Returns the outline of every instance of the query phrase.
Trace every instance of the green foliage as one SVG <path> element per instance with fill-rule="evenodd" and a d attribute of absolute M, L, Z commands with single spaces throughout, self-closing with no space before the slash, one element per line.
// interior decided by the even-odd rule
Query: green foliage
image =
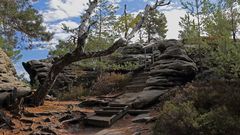
<path fill-rule="evenodd" d="M 93 51 L 97 51 L 104 50 L 111 46 L 113 42 L 113 40 L 106 38 L 101 38 L 93 36 L 91 36 L 86 44 L 85 48 L 83 49 L 86 51 L 91 51 L 89 52 Z"/>
<path fill-rule="evenodd" d="M 238 0 L 223 0 L 224 5 L 225 3 L 225 9 L 226 7 L 225 11 L 231 26 L 232 37 L 234 42 L 237 42 L 237 34 L 239 31 L 238 27 L 240 23 L 240 14 L 239 7 L 240 1 Z"/>
<path fill-rule="evenodd" d="M 20 50 L 14 50 L 13 46 L 9 45 L 5 43 L 3 38 L 1 36 L 0 38 L 0 48 L 3 49 L 6 54 L 13 60 L 15 61 L 13 62 L 15 62 L 21 58 L 23 56 L 20 54 Z"/>
<path fill-rule="evenodd" d="M 195 119 L 199 115 L 197 111 L 192 102 L 186 102 L 177 104 L 170 102 L 166 102 L 163 107 L 162 111 L 160 112 L 160 116 L 154 128 L 154 135 L 197 135 L 196 132 L 197 132 L 196 128 L 198 127 L 198 124 Z"/>
<path fill-rule="evenodd" d="M 228 45 L 223 47 L 219 47 L 215 50 L 210 52 L 210 55 L 206 58 L 208 59 L 207 61 L 208 67 L 209 67 L 214 70 L 216 74 L 220 77 L 224 77 L 226 79 L 239 78 L 240 76 L 240 60 L 239 62 L 240 56 L 240 49 L 239 45 L 235 45 L 229 44 Z"/>
<path fill-rule="evenodd" d="M 231 40 L 230 41 L 231 33 L 231 26 L 229 21 L 225 15 L 223 10 L 221 8 L 217 8 L 213 14 L 212 16 L 208 16 L 205 20 L 205 25 L 204 23 L 205 30 L 208 34 L 209 37 L 214 37 L 215 43 L 220 44 L 224 44 L 224 45 L 228 44 Z"/>
<path fill-rule="evenodd" d="M 239 44 L 235 44 L 231 43 L 230 44 L 224 45 L 217 45 L 219 44 L 214 45 L 202 44 L 199 49 L 198 47 L 193 45 L 189 47 L 186 49 L 188 54 L 197 64 L 200 70 L 200 71 L 204 70 L 208 70 L 214 74 L 209 75 L 209 77 L 221 79 L 230 79 L 228 80 L 234 79 L 238 79 L 240 76 L 240 60 L 239 62 L 240 56 L 240 48 Z M 203 72 L 199 73 L 202 74 L 202 73 Z M 203 78 L 205 78 L 204 75 Z"/>
<path fill-rule="evenodd" d="M 227 83 L 220 81 L 214 82 L 197 82 L 190 84 L 186 87 L 176 92 L 175 96 L 165 103 L 163 107 L 160 111 L 159 118 L 154 127 L 154 135 L 224 135 L 226 134 L 231 135 L 235 135 L 240 133 L 240 128 L 239 126 L 240 122 L 239 103 L 239 99 L 240 93 L 238 88 L 239 86 L 239 82 Z"/>
<path fill-rule="evenodd" d="M 184 29 L 178 32 L 180 32 L 179 37 L 180 39 L 184 40 L 184 43 L 187 44 L 198 44 L 200 39 L 198 29 L 197 23 L 196 25 L 195 20 L 193 20 L 190 18 L 190 14 L 186 14 L 185 16 L 180 18 L 181 20 L 181 22 L 179 22 L 180 27 L 181 27 Z"/>
<path fill-rule="evenodd" d="M 202 44 L 202 43 L 205 39 L 200 36 L 206 35 L 207 40 L 210 40 L 211 45 L 212 44 L 222 44 L 226 45 L 230 43 L 232 40 L 235 42 L 237 41 L 237 32 L 239 31 L 240 13 L 238 9 L 239 5 L 239 1 L 233 0 L 222 0 L 218 1 L 202 0 L 196 0 L 192 1 L 186 0 L 181 0 L 182 6 L 185 10 L 186 8 L 188 13 L 184 18 L 181 18 L 181 22 L 179 24 L 184 29 L 180 31 L 180 33 L 179 37 L 185 41 L 185 43 L 190 44 Z"/>
<path fill-rule="evenodd" d="M 155 36 L 159 37 L 163 39 L 166 37 L 166 32 L 168 31 L 167 28 L 167 23 L 166 16 L 164 14 L 157 10 L 154 10 L 150 12 L 146 18 L 146 19 L 143 25 L 143 29 L 147 32 L 146 33 L 148 40 L 149 43 L 152 39 L 154 35 Z"/>
<path fill-rule="evenodd" d="M 32 39 L 37 40 L 47 41 L 51 39 L 52 37 L 52 33 L 47 32 L 45 27 L 42 25 L 43 21 L 42 17 L 31 5 L 31 1 L 29 0 L 1 0 L 0 3 L 0 36 L 4 43 L 0 45 L 7 53 L 11 58 L 17 57 L 16 55 L 20 53 L 15 51 L 14 50 L 18 41 L 28 41 Z M 20 44 L 17 47 L 21 48 Z"/>
<path fill-rule="evenodd" d="M 115 34 L 112 30 L 113 27 L 116 22 L 116 14 L 115 16 L 116 11 L 118 8 L 116 5 L 111 2 L 107 0 L 100 0 L 97 9 L 96 7 L 95 15 L 93 16 L 91 21 L 94 22 L 96 22 L 93 29 L 92 28 L 91 37 L 99 38 L 100 41 L 102 37 L 104 40 L 109 39 L 114 40 L 115 38 Z"/>
<path fill-rule="evenodd" d="M 87 60 L 83 60 L 80 62 L 78 62 L 79 66 L 84 67 L 82 68 L 96 69 L 94 70 L 105 71 L 117 71 L 119 70 L 132 71 L 138 68 L 139 66 L 139 64 L 135 62 L 126 62 L 122 64 L 115 64 L 111 61 L 105 59 L 99 60 L 93 59 L 89 59 Z"/>
<path fill-rule="evenodd" d="M 75 45 L 70 42 L 63 41 L 59 41 L 59 43 L 56 47 L 56 49 L 52 50 L 49 51 L 49 55 L 53 57 L 62 56 L 66 54 L 67 53 L 71 52 L 75 49 Z"/>
<path fill-rule="evenodd" d="M 134 28 L 136 24 L 137 24 L 140 19 L 140 16 L 133 17 L 135 16 L 131 14 L 127 14 L 125 17 L 124 15 L 118 18 L 117 17 L 117 21 L 114 25 L 114 31 L 115 29 L 118 33 L 118 35 L 125 34 L 127 32 L 128 34 L 129 30 L 129 29 Z M 125 21 L 127 21 L 127 28 L 126 30 Z"/>
<path fill-rule="evenodd" d="M 183 17 L 179 18 L 182 20 L 179 22 L 179 26 L 183 29 L 179 31 L 179 38 L 182 39 L 185 44 L 199 44 L 201 43 L 201 39 L 200 36 L 202 31 L 201 28 L 202 24 L 202 20 L 200 19 L 201 15 L 202 14 L 201 9 L 203 9 L 203 4 L 206 2 L 203 0 L 196 0 L 192 1 L 186 0 L 182 0 L 180 1 L 183 8 L 187 10 L 187 14 Z"/>

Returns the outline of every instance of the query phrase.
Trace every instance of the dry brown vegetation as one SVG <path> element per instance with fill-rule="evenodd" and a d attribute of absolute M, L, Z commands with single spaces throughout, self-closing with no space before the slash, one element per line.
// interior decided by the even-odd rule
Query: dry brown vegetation
<path fill-rule="evenodd" d="M 101 75 L 94 84 L 92 88 L 92 90 L 91 94 L 96 95 L 101 95 L 117 92 L 119 92 L 124 85 L 129 79 L 130 78 L 129 75 L 113 73 L 105 73 Z"/>

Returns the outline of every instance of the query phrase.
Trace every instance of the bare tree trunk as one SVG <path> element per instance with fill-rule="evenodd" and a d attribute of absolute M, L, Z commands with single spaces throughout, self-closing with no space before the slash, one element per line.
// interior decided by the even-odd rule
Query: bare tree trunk
<path fill-rule="evenodd" d="M 98 38 L 100 42 L 101 43 L 102 43 L 101 40 L 102 36 L 101 38 L 102 34 L 102 9 L 100 8 L 102 8 L 100 4 L 99 13 L 99 36 L 98 34 L 99 37 Z M 99 47 L 103 44 L 99 44 L 101 45 L 98 45 L 98 49 L 99 51 L 101 47 Z M 101 57 L 97 58 L 100 60 L 98 61 L 102 61 Z"/>
<path fill-rule="evenodd" d="M 148 23 L 146 27 L 147 27 L 147 31 L 148 39 L 148 43 L 152 42 L 151 41 L 151 32 L 150 28 L 151 30 L 150 26 L 151 28 L 150 23 Z"/>
<path fill-rule="evenodd" d="M 139 33 L 139 38 L 141 44 L 143 41 L 142 34 L 143 36 L 142 30 L 140 30 Z"/>
<path fill-rule="evenodd" d="M 170 4 L 170 2 L 166 3 L 165 4 L 165 0 L 161 0 L 161 1 L 156 0 L 156 2 L 154 6 L 147 5 L 143 14 L 142 18 L 136 26 L 126 38 L 127 39 L 121 38 L 119 39 L 114 42 L 112 46 L 105 50 L 97 52 L 84 52 L 83 49 L 84 46 L 89 33 L 90 26 L 87 27 L 91 15 L 93 11 L 96 7 L 98 3 L 98 0 L 92 0 L 94 1 L 90 1 L 90 3 L 89 7 L 86 11 L 82 18 L 82 21 L 79 27 L 77 41 L 77 47 L 73 52 L 69 53 L 68 53 L 61 58 L 57 59 L 54 61 L 52 66 L 45 81 L 37 90 L 28 100 L 28 103 L 34 106 L 38 106 L 43 104 L 46 96 L 53 86 L 57 78 L 59 73 L 67 66 L 74 62 L 76 62 L 85 59 L 91 58 L 95 58 L 108 55 L 113 53 L 116 50 L 121 47 L 122 47 L 126 46 L 128 42 L 141 27 L 149 11 L 156 9 L 159 6 L 164 6 Z"/>
<path fill-rule="evenodd" d="M 234 23 L 234 13 L 232 5 L 230 10 L 231 14 L 231 22 L 232 30 L 232 34 L 233 42 L 236 43 L 237 41 L 236 34 L 235 30 L 236 32 L 236 29 Z"/>
<path fill-rule="evenodd" d="M 127 13 L 127 5 L 125 3 L 124 7 L 124 11 L 125 21 L 125 36 L 124 37 L 126 38 L 128 34 L 128 26 Z"/>

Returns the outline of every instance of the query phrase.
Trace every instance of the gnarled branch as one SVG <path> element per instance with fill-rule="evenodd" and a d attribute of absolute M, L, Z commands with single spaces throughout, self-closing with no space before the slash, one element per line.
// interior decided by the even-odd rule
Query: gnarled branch
<path fill-rule="evenodd" d="M 142 26 L 144 22 L 146 17 L 150 11 L 155 9 L 159 6 L 164 5 L 164 3 L 159 2 L 161 3 L 156 4 L 153 6 L 147 5 L 143 14 L 142 18 L 132 31 L 127 37 L 126 39 L 124 38 L 120 38 L 114 42 L 112 46 L 105 50 L 97 52 L 83 52 L 83 48 L 86 42 L 86 40 L 89 34 L 89 30 L 91 26 L 91 24 L 89 24 L 90 17 L 93 11 L 97 6 L 98 2 L 98 0 L 92 0 L 94 1 L 90 1 L 90 3 L 89 7 L 86 11 L 82 18 L 82 21 L 79 27 L 78 35 L 77 40 L 77 45 L 76 49 L 72 52 L 67 54 L 60 58 L 55 60 L 51 68 L 45 81 L 38 89 L 33 95 L 30 99 L 31 103 L 36 106 L 43 104 L 45 96 L 47 95 L 49 91 L 52 87 L 58 75 L 64 68 L 64 67 L 69 65 L 73 62 L 79 61 L 85 59 L 103 56 L 109 55 L 119 48 L 122 47 L 126 46 L 128 42 L 133 36 Z"/>

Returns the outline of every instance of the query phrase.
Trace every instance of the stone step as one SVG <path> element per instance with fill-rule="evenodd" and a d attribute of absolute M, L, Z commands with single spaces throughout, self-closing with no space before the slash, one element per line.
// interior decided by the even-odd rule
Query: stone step
<path fill-rule="evenodd" d="M 100 127 L 107 127 L 111 126 L 113 122 L 112 119 L 113 121 L 113 116 L 109 117 L 98 116 L 94 115 L 95 116 L 91 116 L 84 120 L 84 123 L 87 125 L 95 126 Z"/>
<path fill-rule="evenodd" d="M 108 127 L 110 126 L 118 120 L 122 118 L 123 116 L 127 114 L 128 110 L 128 106 L 124 106 L 126 107 L 105 107 L 101 108 L 104 110 L 95 111 L 95 115 L 87 117 L 84 121 L 85 124 L 88 125 L 100 127 Z"/>
<path fill-rule="evenodd" d="M 95 115 L 100 116 L 108 116 L 109 117 L 116 114 L 120 113 L 122 110 L 98 110 L 94 112 L 97 114 Z"/>

